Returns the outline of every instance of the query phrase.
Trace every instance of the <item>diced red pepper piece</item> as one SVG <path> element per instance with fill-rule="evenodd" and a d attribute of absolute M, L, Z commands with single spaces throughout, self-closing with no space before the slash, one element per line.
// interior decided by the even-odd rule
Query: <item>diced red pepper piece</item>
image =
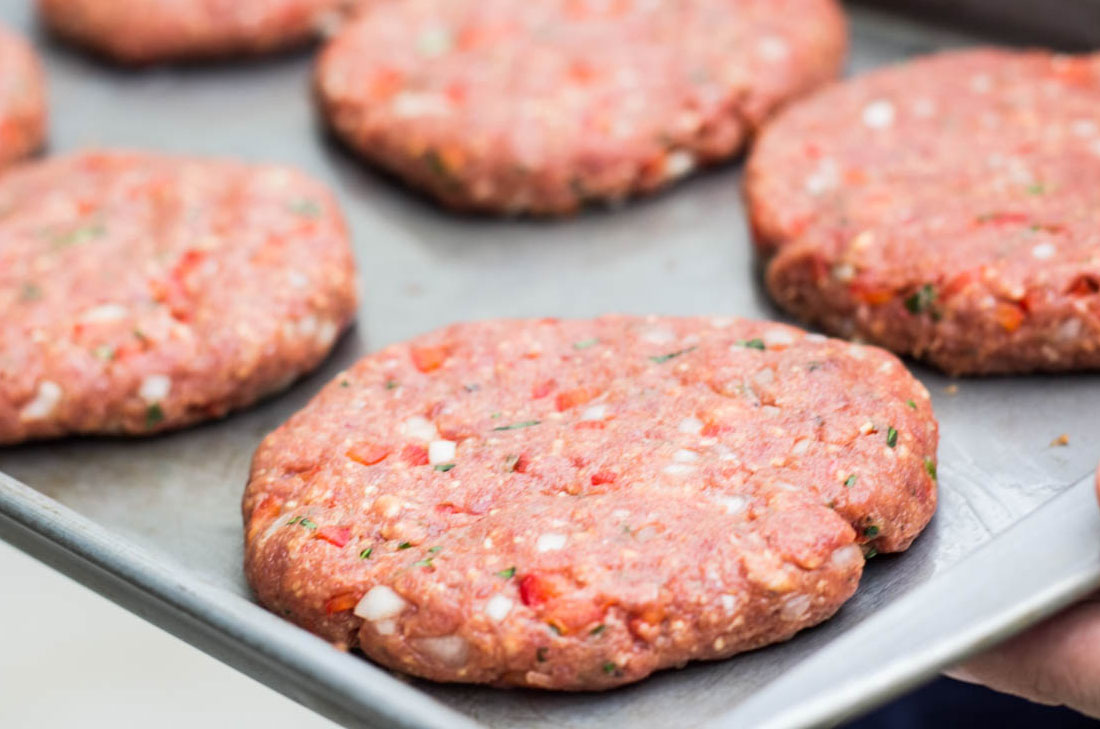
<path fill-rule="evenodd" d="M 401 455 L 401 459 L 410 466 L 418 466 L 429 464 L 427 447 L 409 444 L 402 449 Z"/>
<path fill-rule="evenodd" d="M 855 283 L 850 288 L 851 294 L 860 302 L 873 306 L 879 306 L 887 303 L 896 297 L 896 292 L 892 289 L 887 287 L 873 286 L 860 283 Z"/>
<path fill-rule="evenodd" d="M 390 454 L 390 449 L 385 446 L 368 442 L 364 442 L 352 446 L 346 453 L 348 458 L 364 465 L 374 465 L 384 460 Z"/>
<path fill-rule="evenodd" d="M 342 526 L 327 526 L 317 529 L 313 534 L 313 538 L 322 540 L 340 548 L 344 547 L 351 540 L 351 531 L 350 527 Z"/>
<path fill-rule="evenodd" d="M 368 93 L 372 100 L 376 102 L 387 101 L 401 91 L 405 83 L 404 74 L 395 68 L 382 67 L 376 71 L 368 81 Z"/>
<path fill-rule="evenodd" d="M 599 395 L 601 391 L 595 388 L 589 387 L 580 387 L 561 392 L 556 396 L 555 403 L 558 411 L 564 411 L 586 403 L 590 401 Z"/>
<path fill-rule="evenodd" d="M 519 588 L 520 598 L 524 605 L 532 607 L 540 606 L 558 595 L 559 586 L 556 584 L 556 580 L 549 576 L 534 572 L 524 575 L 519 582 Z"/>
<path fill-rule="evenodd" d="M 536 384 L 532 389 L 532 399 L 539 399 L 545 397 L 553 391 L 556 386 L 556 381 L 553 379 L 547 379 Z"/>
<path fill-rule="evenodd" d="M 1021 325 L 1025 316 L 1023 309 L 1018 304 L 1001 302 L 997 304 L 995 311 L 995 318 L 1002 328 L 1009 332 L 1015 332 Z"/>
<path fill-rule="evenodd" d="M 591 476 L 591 481 L 592 485 L 601 485 L 615 482 L 617 476 L 614 472 L 601 470 L 595 473 Z"/>
<path fill-rule="evenodd" d="M 343 593 L 334 596 L 327 600 L 325 604 L 325 609 L 327 614 L 333 614 L 346 611 L 351 610 L 357 605 L 360 599 L 355 593 Z"/>
<path fill-rule="evenodd" d="M 420 346 L 414 345 L 410 347 L 410 356 L 415 366 L 420 372 L 425 373 L 431 372 L 438 369 L 443 365 L 447 358 L 448 354 L 447 348 L 443 346 Z"/>

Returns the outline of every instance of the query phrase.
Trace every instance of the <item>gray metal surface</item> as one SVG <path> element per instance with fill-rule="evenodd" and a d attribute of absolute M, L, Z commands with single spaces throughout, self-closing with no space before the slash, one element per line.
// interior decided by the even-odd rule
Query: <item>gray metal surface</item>
<path fill-rule="evenodd" d="M 51 80 L 53 153 L 99 144 L 288 162 L 330 182 L 345 205 L 355 238 L 364 297 L 359 321 L 321 371 L 297 384 L 288 393 L 224 421 L 149 440 L 82 439 L 0 450 L 0 470 L 34 488 L 33 492 L 0 478 L 0 534 L 148 618 L 347 726 L 461 727 L 445 706 L 491 727 L 692 727 L 720 720 L 768 683 L 910 593 L 948 580 L 951 567 L 1091 472 L 1100 455 L 1100 374 L 959 381 L 954 393 L 947 379 L 918 367 L 913 369 L 930 388 L 942 427 L 940 512 L 926 533 L 906 555 L 872 560 L 858 595 L 830 622 L 787 643 L 718 663 L 667 672 L 634 686 L 602 695 L 564 695 L 433 685 L 394 677 L 368 663 L 343 656 L 251 604 L 242 574 L 239 501 L 251 453 L 263 435 L 304 404 L 323 382 L 362 353 L 452 321 L 508 315 L 590 316 L 606 312 L 740 315 L 782 319 L 762 293 L 748 243 L 736 165 L 704 175 L 660 197 L 558 223 L 452 217 L 365 168 L 323 137 L 308 95 L 310 60 L 306 53 L 250 63 L 131 72 L 112 69 L 40 38 Z M 926 28 L 860 9 L 853 12 L 853 70 L 858 71 L 936 48 L 973 42 L 971 37 Z M 863 706 L 935 668 L 928 663 L 892 672 L 887 688 L 846 695 L 847 706 Z M 955 633 L 951 651 L 935 656 L 938 664 L 1023 622 Z M 0 21 L 30 29 L 29 2 L 0 0 Z M 1073 594 L 1054 580 L 1043 593 L 1048 609 Z M 1010 576 L 1001 572 L 991 588 L 1008 591 Z M 1067 447 L 1049 445 L 1062 432 L 1071 436 Z"/>

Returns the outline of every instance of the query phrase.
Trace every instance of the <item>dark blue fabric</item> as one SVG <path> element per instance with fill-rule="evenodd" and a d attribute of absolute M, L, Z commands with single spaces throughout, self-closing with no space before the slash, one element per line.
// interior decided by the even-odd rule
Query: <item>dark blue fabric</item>
<path fill-rule="evenodd" d="M 861 719 L 846 725 L 844 729 L 981 729 L 985 727 L 1001 729 L 1098 729 L 1100 723 L 1069 710 L 1042 706 L 949 679 L 941 678 Z"/>

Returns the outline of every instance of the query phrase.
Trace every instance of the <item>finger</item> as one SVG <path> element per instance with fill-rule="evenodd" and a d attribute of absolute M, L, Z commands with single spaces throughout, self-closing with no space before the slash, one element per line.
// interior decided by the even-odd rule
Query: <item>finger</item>
<path fill-rule="evenodd" d="M 947 672 L 949 676 L 972 683 L 979 683 L 1001 692 L 1013 694 L 1039 703 L 1068 706 L 1093 717 L 1100 717 L 1100 602 L 1093 599 L 1080 604 L 966 663 Z"/>

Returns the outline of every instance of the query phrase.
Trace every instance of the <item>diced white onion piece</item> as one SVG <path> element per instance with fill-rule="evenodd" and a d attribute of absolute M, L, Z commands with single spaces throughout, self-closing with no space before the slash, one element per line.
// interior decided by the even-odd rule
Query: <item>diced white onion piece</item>
<path fill-rule="evenodd" d="M 1056 249 L 1054 245 L 1050 243 L 1044 243 L 1035 246 L 1032 250 L 1033 257 L 1039 260 L 1045 260 L 1053 257 L 1056 252 Z"/>
<path fill-rule="evenodd" d="M 680 421 L 678 428 L 679 432 L 687 434 L 699 434 L 704 426 L 702 421 L 694 417 L 687 417 Z"/>
<path fill-rule="evenodd" d="M 172 382 L 169 376 L 161 374 L 154 374 L 146 376 L 142 381 L 138 393 L 141 398 L 147 403 L 158 403 L 164 400 L 168 395 L 170 391 Z"/>
<path fill-rule="evenodd" d="M 546 533 L 539 536 L 536 542 L 536 550 L 539 552 L 544 552 L 560 550 L 564 547 L 567 541 L 567 536 L 559 533 Z"/>
<path fill-rule="evenodd" d="M 683 150 L 677 150 L 670 153 L 666 159 L 664 172 L 666 179 L 671 180 L 677 179 L 686 175 L 692 171 L 696 165 L 696 161 L 694 155 L 687 151 Z"/>
<path fill-rule="evenodd" d="M 582 414 L 580 419 L 583 421 L 599 421 L 605 419 L 607 412 L 607 406 L 602 404 L 601 404 L 588 407 Z"/>
<path fill-rule="evenodd" d="M 426 418 L 419 416 L 413 416 L 404 421 L 402 425 L 402 431 L 403 435 L 422 441 L 429 442 L 434 440 L 438 437 L 438 433 L 434 424 Z"/>
<path fill-rule="evenodd" d="M 840 569 L 848 569 L 863 564 L 864 560 L 862 553 L 859 547 L 855 545 L 848 545 L 833 552 L 830 561 L 834 566 Z"/>
<path fill-rule="evenodd" d="M 80 316 L 80 321 L 84 323 L 101 323 L 121 320 L 129 314 L 129 308 L 115 303 L 109 303 L 97 306 L 87 310 Z"/>
<path fill-rule="evenodd" d="M 770 329 L 764 333 L 762 338 L 764 342 L 768 347 L 787 346 L 794 344 L 795 338 L 793 333 L 785 329 Z"/>
<path fill-rule="evenodd" d="M 661 470 L 668 475 L 677 476 L 682 476 L 692 473 L 696 469 L 692 465 L 681 463 L 672 463 Z"/>
<path fill-rule="evenodd" d="M 791 454 L 796 456 L 804 454 L 808 449 L 810 445 L 810 440 L 807 438 L 802 438 L 795 442 L 791 450 Z"/>
<path fill-rule="evenodd" d="M 486 603 L 486 613 L 493 622 L 500 622 L 509 614 L 513 606 L 512 600 L 501 594 L 496 594 Z"/>
<path fill-rule="evenodd" d="M 689 463 L 697 461 L 699 458 L 699 454 L 694 451 L 686 449 L 679 449 L 673 455 L 673 460 L 677 463 Z"/>
<path fill-rule="evenodd" d="M 449 635 L 437 637 L 420 638 L 413 641 L 416 647 L 433 658 L 448 666 L 460 666 L 466 664 L 469 647 L 465 639 L 457 635 Z"/>
<path fill-rule="evenodd" d="M 895 110 L 893 104 L 886 100 L 876 100 L 865 107 L 862 114 L 863 123 L 868 127 L 874 129 L 883 129 L 892 126 L 895 118 Z"/>
<path fill-rule="evenodd" d="M 732 614 L 738 607 L 741 601 L 735 595 L 729 594 L 721 594 L 720 599 L 723 608 L 727 614 Z"/>
<path fill-rule="evenodd" d="M 381 635 L 393 635 L 396 631 L 396 623 L 392 620 L 382 620 L 374 623 L 375 630 Z"/>
<path fill-rule="evenodd" d="M 752 378 L 753 383 L 760 386 L 766 386 L 774 382 L 775 378 L 775 372 L 770 368 L 763 368 L 754 374 Z"/>
<path fill-rule="evenodd" d="M 728 514 L 737 514 L 744 510 L 748 500 L 744 497 L 735 495 L 733 496 L 726 496 L 720 497 L 716 500 L 722 505 Z"/>
<path fill-rule="evenodd" d="M 384 620 L 395 617 L 403 611 L 407 604 L 394 590 L 385 585 L 376 585 L 367 592 L 355 607 L 353 613 L 357 616 L 370 621 Z"/>
<path fill-rule="evenodd" d="M 811 599 L 809 595 L 803 594 L 791 595 L 785 600 L 781 609 L 781 616 L 784 620 L 791 621 L 799 621 L 805 618 L 809 611 L 811 606 Z"/>
<path fill-rule="evenodd" d="M 429 464 L 434 465 L 452 463 L 455 457 L 456 450 L 456 446 L 455 442 L 447 440 L 436 440 L 429 443 L 428 452 Z"/>
<path fill-rule="evenodd" d="M 659 344 L 664 344 L 669 343 L 675 340 L 675 334 L 672 330 L 665 328 L 653 328 L 648 330 L 642 335 L 642 339 L 648 343 Z"/>
<path fill-rule="evenodd" d="M 40 420 L 50 415 L 60 402 L 63 393 L 59 385 L 49 380 L 44 380 L 39 383 L 34 399 L 24 406 L 20 412 L 21 419 L 25 421 Z"/>

